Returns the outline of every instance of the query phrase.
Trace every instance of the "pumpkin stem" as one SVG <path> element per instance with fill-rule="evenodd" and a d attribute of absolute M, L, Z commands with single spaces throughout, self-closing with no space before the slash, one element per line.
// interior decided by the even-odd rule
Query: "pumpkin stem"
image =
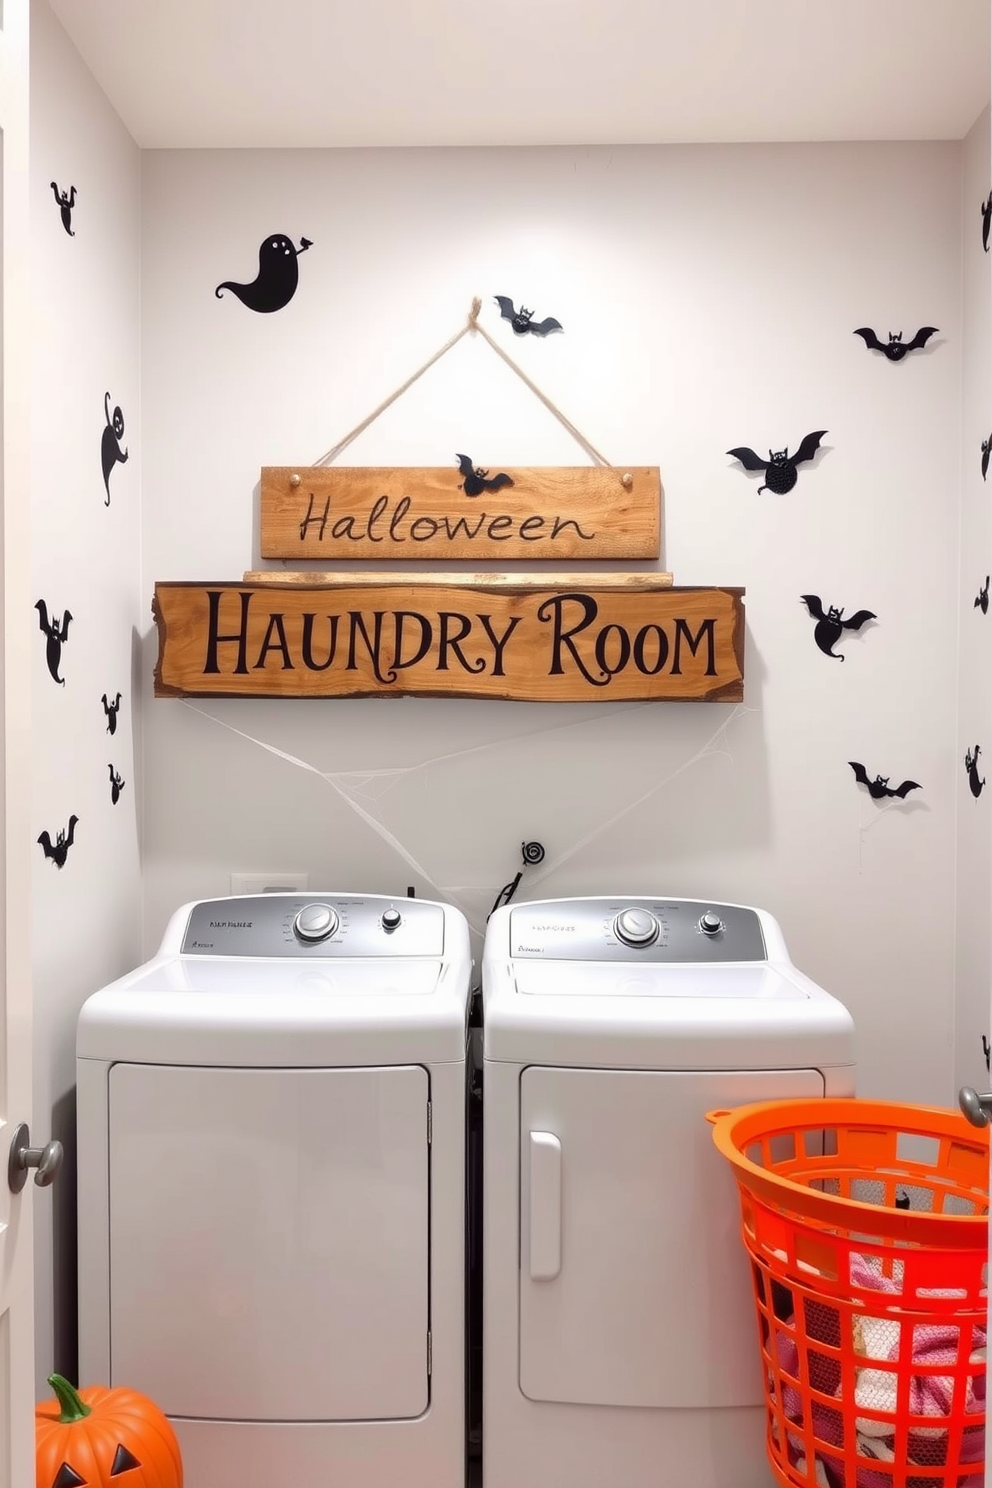
<path fill-rule="evenodd" d="M 76 1388 L 61 1375 L 54 1373 L 48 1377 L 48 1383 L 55 1394 L 61 1408 L 59 1424 L 70 1424 L 80 1421 L 91 1413 L 91 1407 L 84 1403 Z"/>

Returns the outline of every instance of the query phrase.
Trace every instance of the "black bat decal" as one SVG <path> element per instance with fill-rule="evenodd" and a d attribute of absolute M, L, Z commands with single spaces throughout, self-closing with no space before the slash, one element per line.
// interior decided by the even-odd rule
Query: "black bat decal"
<path fill-rule="evenodd" d="M 989 246 L 990 226 L 992 226 L 992 191 L 982 205 L 981 209 L 982 217 L 982 238 L 983 248 L 985 252 L 989 252 Z"/>
<path fill-rule="evenodd" d="M 62 224 L 67 234 L 71 236 L 75 235 L 74 231 L 71 226 L 71 212 L 74 207 L 76 198 L 76 188 L 72 185 L 68 192 L 64 191 L 60 192 L 55 181 L 51 181 L 51 187 L 56 203 L 59 206 Z"/>
<path fill-rule="evenodd" d="M 921 788 L 917 782 L 906 780 L 897 788 L 890 788 L 888 782 L 890 777 L 883 777 L 877 774 L 874 780 L 870 780 L 863 765 L 850 760 L 849 764 L 854 772 L 856 780 L 867 787 L 871 797 L 876 800 L 891 797 L 905 798 L 911 790 Z"/>
<path fill-rule="evenodd" d="M 563 329 L 561 323 L 553 317 L 548 317 L 540 322 L 535 322 L 532 318 L 534 311 L 526 309 L 521 303 L 519 311 L 515 310 L 511 298 L 499 295 L 494 298 L 500 307 L 501 317 L 509 320 L 515 333 L 519 335 L 529 332 L 542 337 L 553 331 Z"/>
<path fill-rule="evenodd" d="M 986 481 L 992 447 L 992 433 L 989 438 L 982 441 L 981 448 L 981 470 L 983 481 Z"/>
<path fill-rule="evenodd" d="M 71 815 L 66 830 L 58 830 L 54 845 L 47 830 L 41 833 L 37 841 L 43 848 L 45 857 L 54 861 L 57 868 L 61 869 L 65 864 L 69 850 L 74 841 L 75 827 L 80 819 L 75 815 Z"/>
<path fill-rule="evenodd" d="M 113 765 L 108 765 L 111 787 L 111 796 L 112 804 L 116 805 L 120 798 L 121 791 L 126 782 L 115 769 Z"/>
<path fill-rule="evenodd" d="M 727 454 L 736 459 L 749 471 L 761 470 L 767 473 L 767 482 L 758 488 L 758 493 L 767 488 L 777 494 L 784 494 L 794 487 L 798 478 L 797 465 L 812 459 L 816 453 L 826 429 L 806 435 L 793 457 L 789 456 L 787 448 L 780 451 L 769 451 L 769 460 L 762 460 L 750 447 L 739 447 L 729 450 Z"/>
<path fill-rule="evenodd" d="M 107 732 L 112 735 L 116 732 L 117 722 L 117 717 L 121 702 L 121 695 L 119 691 L 114 701 L 110 702 L 106 694 L 102 695 L 102 702 L 107 721 Z"/>
<path fill-rule="evenodd" d="M 800 596 L 810 614 L 817 622 L 814 631 L 814 640 L 820 651 L 833 659 L 845 660 L 844 656 L 833 651 L 832 647 L 842 636 L 843 631 L 847 629 L 858 631 L 868 621 L 877 618 L 874 613 L 867 610 L 859 610 L 847 619 L 843 619 L 843 608 L 830 606 L 824 614 L 819 596 L 810 594 Z"/>
<path fill-rule="evenodd" d="M 62 646 L 67 637 L 69 624 L 73 618 L 70 611 L 66 610 L 61 621 L 53 617 L 50 623 L 45 600 L 40 600 L 34 605 L 39 614 L 40 631 L 47 636 L 46 658 L 50 675 L 60 685 L 65 686 L 65 679 L 59 676 Z"/>
<path fill-rule="evenodd" d="M 980 795 L 986 783 L 984 778 L 979 778 L 978 771 L 978 762 L 981 751 L 980 745 L 976 744 L 973 752 L 967 750 L 964 762 L 969 780 L 969 785 L 972 795 L 977 799 Z"/>
<path fill-rule="evenodd" d="M 474 467 L 469 456 L 462 454 L 456 454 L 460 472 L 465 477 L 462 486 L 467 496 L 475 497 L 486 491 L 496 491 L 506 486 L 512 486 L 514 482 L 510 476 L 502 472 L 490 479 L 488 470 L 478 467 Z"/>
<path fill-rule="evenodd" d="M 980 588 L 978 596 L 975 598 L 973 607 L 979 607 L 983 614 L 987 614 L 989 607 L 989 596 L 990 578 L 987 574 L 984 586 Z"/>
<path fill-rule="evenodd" d="M 863 338 L 867 347 L 872 350 L 879 350 L 891 361 L 900 361 L 909 351 L 924 348 L 930 336 L 938 332 L 938 328 L 930 326 L 921 327 L 910 341 L 903 342 L 902 333 L 888 333 L 888 343 L 882 343 L 872 328 L 866 327 L 856 329 L 853 333 Z"/>

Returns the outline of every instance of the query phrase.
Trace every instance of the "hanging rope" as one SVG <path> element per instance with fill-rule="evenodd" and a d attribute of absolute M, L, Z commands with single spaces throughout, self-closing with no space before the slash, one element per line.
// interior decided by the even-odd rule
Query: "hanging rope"
<path fill-rule="evenodd" d="M 468 333 L 479 332 L 490 346 L 561 423 L 597 464 L 610 467 L 610 463 L 499 345 L 478 321 L 482 301 L 475 296 L 465 325 L 400 386 L 336 444 L 314 463 L 319 466 L 333 463 L 347 446 L 371 424 Z"/>

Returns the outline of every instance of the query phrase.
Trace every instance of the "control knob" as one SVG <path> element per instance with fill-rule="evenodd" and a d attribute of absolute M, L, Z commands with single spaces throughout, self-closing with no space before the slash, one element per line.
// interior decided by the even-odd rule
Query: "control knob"
<path fill-rule="evenodd" d="M 714 936 L 721 932 L 724 928 L 723 922 L 715 912 L 711 911 L 707 911 L 700 918 L 698 922 L 699 929 L 707 936 Z"/>
<path fill-rule="evenodd" d="M 631 907 L 623 910 L 618 914 L 614 922 L 614 932 L 621 942 L 632 947 L 645 947 L 655 942 L 659 934 L 659 923 L 654 914 L 642 908 Z"/>
<path fill-rule="evenodd" d="M 388 908 L 381 914 L 381 923 L 383 928 L 386 933 L 391 933 L 397 929 L 402 922 L 402 917 L 399 911 L 395 908 Z"/>
<path fill-rule="evenodd" d="M 310 904 L 301 909 L 294 918 L 293 929 L 297 938 L 305 943 L 319 943 L 334 934 L 339 925 L 339 917 L 334 909 L 325 904 Z"/>

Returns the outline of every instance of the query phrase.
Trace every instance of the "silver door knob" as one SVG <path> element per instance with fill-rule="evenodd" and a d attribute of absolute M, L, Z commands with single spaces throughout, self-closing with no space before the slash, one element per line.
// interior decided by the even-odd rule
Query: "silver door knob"
<path fill-rule="evenodd" d="M 977 1127 L 983 1127 L 987 1125 L 992 1115 L 992 1092 L 979 1095 L 972 1087 L 961 1087 L 958 1097 L 960 1109 L 970 1123 Z"/>
<path fill-rule="evenodd" d="M 35 1168 L 35 1185 L 48 1186 L 54 1182 L 63 1162 L 64 1150 L 60 1141 L 54 1139 L 41 1148 L 31 1148 L 29 1127 L 23 1123 L 16 1128 L 10 1150 L 8 1162 L 8 1185 L 12 1192 L 19 1193 L 26 1184 L 28 1169 Z"/>

